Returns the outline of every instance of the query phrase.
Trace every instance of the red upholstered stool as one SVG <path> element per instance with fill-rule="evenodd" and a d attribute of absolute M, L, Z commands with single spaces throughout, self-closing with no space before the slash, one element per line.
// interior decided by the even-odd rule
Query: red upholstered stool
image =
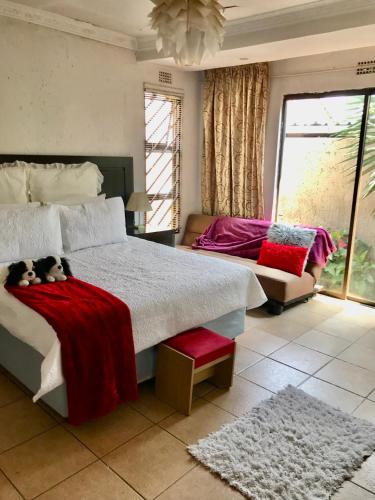
<path fill-rule="evenodd" d="M 156 374 L 156 396 L 186 415 L 191 414 L 192 394 L 194 385 L 209 378 L 217 386 L 221 388 L 228 388 L 232 385 L 235 350 L 235 342 L 208 329 L 200 327 L 182 333 L 163 342 L 159 347 Z"/>

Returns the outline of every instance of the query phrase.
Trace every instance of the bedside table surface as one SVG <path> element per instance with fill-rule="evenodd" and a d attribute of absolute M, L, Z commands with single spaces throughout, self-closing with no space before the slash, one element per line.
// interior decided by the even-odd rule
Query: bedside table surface
<path fill-rule="evenodd" d="M 160 230 L 162 231 L 140 232 L 142 233 L 136 232 L 128 232 L 129 236 L 137 237 L 143 239 L 170 246 L 175 246 L 175 232 L 172 230 Z"/>
<path fill-rule="evenodd" d="M 161 234 L 175 234 L 174 231 L 175 230 L 168 230 L 152 231 L 140 232 L 132 230 L 127 230 L 127 234 L 131 236 L 143 236 Z"/>

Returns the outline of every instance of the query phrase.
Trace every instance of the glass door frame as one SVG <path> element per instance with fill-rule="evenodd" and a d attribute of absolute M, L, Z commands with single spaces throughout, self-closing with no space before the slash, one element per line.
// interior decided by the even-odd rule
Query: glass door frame
<path fill-rule="evenodd" d="M 347 299 L 373 306 L 375 306 L 375 302 L 353 295 L 349 294 L 349 285 L 355 242 L 355 231 L 357 220 L 359 200 L 359 190 L 362 173 L 365 149 L 367 125 L 369 109 L 370 99 L 373 94 L 375 98 L 375 87 L 371 88 L 357 89 L 310 93 L 288 94 L 283 96 L 283 101 L 279 137 L 279 146 L 277 164 L 276 195 L 274 199 L 275 201 L 274 218 L 277 222 L 279 204 L 280 186 L 282 171 L 282 162 L 283 158 L 284 142 L 286 135 L 286 111 L 288 100 L 318 99 L 326 97 L 353 96 L 363 96 L 364 100 L 358 149 L 357 162 L 353 190 L 349 229 L 346 263 L 342 288 L 342 292 L 323 290 L 321 293 L 341 299 Z"/>

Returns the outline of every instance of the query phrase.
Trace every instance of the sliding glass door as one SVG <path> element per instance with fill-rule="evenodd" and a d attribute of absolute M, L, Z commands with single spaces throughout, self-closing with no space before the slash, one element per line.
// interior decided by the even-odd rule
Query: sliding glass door
<path fill-rule="evenodd" d="M 325 291 L 342 298 L 351 297 L 364 302 L 375 303 L 375 99 L 371 90 L 356 92 L 288 96 L 284 103 L 278 186 L 277 220 L 316 226 L 320 225 L 328 229 L 334 238 L 337 248 L 323 272 L 320 283 Z"/>
<path fill-rule="evenodd" d="M 365 110 L 368 114 L 365 118 L 365 128 L 363 136 L 363 157 L 361 163 L 361 167 L 358 172 L 358 193 L 353 226 L 353 254 L 349 268 L 348 289 L 348 295 L 361 301 L 375 303 L 375 94 L 372 94 L 367 97 L 368 103 Z"/>

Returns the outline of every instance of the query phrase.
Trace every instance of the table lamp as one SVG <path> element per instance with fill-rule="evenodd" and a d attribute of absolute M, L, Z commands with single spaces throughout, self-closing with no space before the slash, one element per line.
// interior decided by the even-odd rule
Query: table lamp
<path fill-rule="evenodd" d="M 142 213 L 152 211 L 152 207 L 148 198 L 148 195 L 144 192 L 133 192 L 130 197 L 126 206 L 126 210 L 129 211 Z M 139 224 L 134 226 L 134 229 L 140 232 L 144 232 L 145 228 L 144 224 Z M 141 219 L 141 215 L 139 215 L 139 222 Z"/>

